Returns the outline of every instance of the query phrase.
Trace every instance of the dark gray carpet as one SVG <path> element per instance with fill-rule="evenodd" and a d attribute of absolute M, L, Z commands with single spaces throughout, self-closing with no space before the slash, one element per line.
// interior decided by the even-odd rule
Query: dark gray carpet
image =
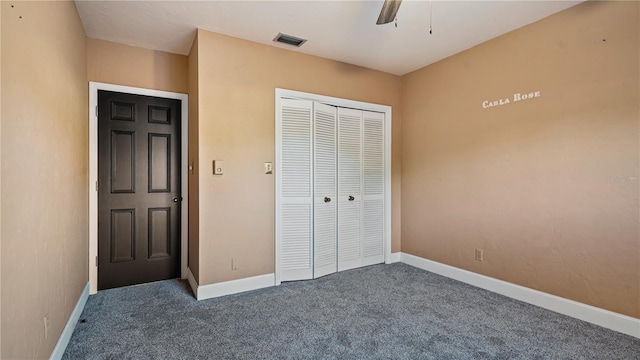
<path fill-rule="evenodd" d="M 402 359 L 640 359 L 640 339 L 631 337 L 402 264 L 373 266 L 334 274 L 317 280 L 285 283 L 280 286 L 197 302 L 184 281 L 175 280 L 104 291 L 90 297 L 65 353 L 64 359 Z"/>

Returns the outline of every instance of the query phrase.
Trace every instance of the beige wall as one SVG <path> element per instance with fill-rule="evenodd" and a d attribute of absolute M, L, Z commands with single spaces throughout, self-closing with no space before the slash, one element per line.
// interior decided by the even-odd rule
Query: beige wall
<path fill-rule="evenodd" d="M 188 93 L 187 56 L 129 46 L 102 40 L 87 38 L 87 71 L 89 81 L 101 82 L 119 85 L 182 93 Z"/>
<path fill-rule="evenodd" d="M 403 82 L 402 251 L 468 270 L 634 317 L 640 317 L 639 157 L 639 51 L 639 2 L 587 2 L 405 76 Z M 483 100 L 512 99 L 514 92 L 540 91 L 541 97 L 486 109 L 481 106 Z M 474 261 L 474 248 L 484 249 L 484 262 Z"/>
<path fill-rule="evenodd" d="M 187 56 L 135 47 L 87 37 L 87 80 L 111 84 L 182 93 L 189 93 L 189 75 L 187 71 Z M 92 273 L 98 270 L 93 266 Z M 91 275 L 96 276 L 97 272 Z"/>
<path fill-rule="evenodd" d="M 282 88 L 362 101 L 389 105 L 393 107 L 392 195 L 393 199 L 392 240 L 393 252 L 400 249 L 400 167 L 401 81 L 399 77 L 342 63 L 200 30 L 198 34 L 199 124 L 199 194 L 200 199 L 199 250 L 200 254 L 199 284 L 202 285 L 274 272 L 274 191 L 274 175 L 264 175 L 263 162 L 273 162 L 275 154 L 275 88 Z M 225 174 L 217 177 L 211 174 L 213 160 L 224 160 Z M 231 258 L 237 259 L 239 270 L 231 271 Z"/>
<path fill-rule="evenodd" d="M 189 144 L 189 155 L 188 153 L 189 165 L 193 170 L 189 172 L 189 219 L 188 266 L 196 281 L 199 282 L 199 257 L 200 255 L 199 244 L 199 179 L 197 170 L 199 157 L 198 150 L 198 133 L 199 95 L 198 90 L 199 86 L 198 65 L 198 41 L 196 35 L 188 59 L 189 97 L 189 132 L 188 136 Z"/>
<path fill-rule="evenodd" d="M 2 251 L 2 242 L 1 238 L 2 230 L 1 223 L 2 225 L 1 200 L 1 195 L 0 198 L 0 319 L 2 319 L 1 303 L 2 293 L 1 289 L 2 289 Z M 1 70 L 0 73 L 0 159 L 2 158 L 2 154 L 1 150 L 2 146 L 2 138 L 1 134 L 2 122 L 2 95 L 1 88 L 2 81 Z M 2 29 L 2 7 L 0 3 L 0 71 L 2 67 L 2 43 L 1 39 Z M 2 353 L 2 327 L 0 323 L 0 357 Z M 1 169 L 0 172 L 0 194 L 2 189 L 1 182 Z"/>
<path fill-rule="evenodd" d="M 1 151 L 2 245 L 2 293 L 1 297 L 2 359 L 48 358 L 88 280 L 88 149 L 86 49 L 86 37 L 73 2 L 2 2 L 1 40 L 3 51 L 1 64 L 2 110 Z M 44 316 L 50 319 L 50 329 L 47 339 L 44 333 Z"/>

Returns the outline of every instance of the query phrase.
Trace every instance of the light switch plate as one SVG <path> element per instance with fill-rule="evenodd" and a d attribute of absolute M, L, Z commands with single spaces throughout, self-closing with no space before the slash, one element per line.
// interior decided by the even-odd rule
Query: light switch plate
<path fill-rule="evenodd" d="M 213 174 L 216 175 L 223 175 L 224 171 L 224 165 L 222 160 L 214 160 L 213 163 Z"/>
<path fill-rule="evenodd" d="M 272 162 L 265 162 L 264 166 L 265 168 L 265 174 L 272 174 L 273 172 L 273 166 Z"/>

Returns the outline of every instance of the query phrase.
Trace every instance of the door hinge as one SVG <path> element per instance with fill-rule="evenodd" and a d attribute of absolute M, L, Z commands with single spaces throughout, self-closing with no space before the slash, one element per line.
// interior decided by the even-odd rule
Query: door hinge
<path fill-rule="evenodd" d="M 95 258 L 95 265 L 97 268 L 98 264 L 98 259 L 99 259 L 97 255 Z"/>
<path fill-rule="evenodd" d="M 98 181 L 96 181 L 95 184 L 95 191 L 98 192 L 99 191 L 98 188 Z"/>
<path fill-rule="evenodd" d="M 97 119 L 98 117 L 98 107 L 96 104 L 95 109 L 95 115 Z"/>

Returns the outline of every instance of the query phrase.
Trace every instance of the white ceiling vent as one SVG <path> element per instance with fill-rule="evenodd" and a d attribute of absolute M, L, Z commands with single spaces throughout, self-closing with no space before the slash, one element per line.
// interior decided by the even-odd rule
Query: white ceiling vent
<path fill-rule="evenodd" d="M 279 34 L 273 39 L 273 41 L 282 43 L 298 47 L 302 46 L 307 40 L 303 39 L 293 36 L 281 33 L 277 33 Z"/>

